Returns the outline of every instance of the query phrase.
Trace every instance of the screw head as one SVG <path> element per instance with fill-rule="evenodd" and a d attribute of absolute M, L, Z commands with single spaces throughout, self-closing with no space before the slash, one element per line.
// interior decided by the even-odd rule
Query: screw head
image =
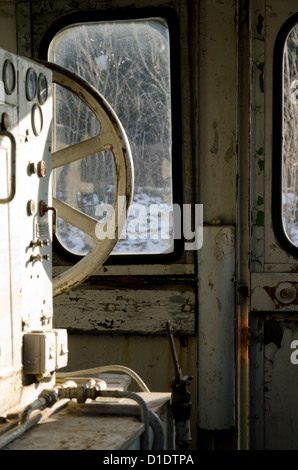
<path fill-rule="evenodd" d="M 34 214 L 36 210 L 36 208 L 35 201 L 31 199 L 27 202 L 27 215 L 30 216 L 34 215 Z"/>
<path fill-rule="evenodd" d="M 276 289 L 275 298 L 281 303 L 285 304 L 289 304 L 295 301 L 297 293 L 296 288 L 295 286 L 290 283 L 281 283 Z"/>

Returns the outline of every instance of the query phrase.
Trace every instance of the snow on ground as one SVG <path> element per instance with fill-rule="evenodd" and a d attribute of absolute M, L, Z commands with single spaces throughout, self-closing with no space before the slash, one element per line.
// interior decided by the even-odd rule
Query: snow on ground
<path fill-rule="evenodd" d="M 286 191 L 288 192 L 283 192 L 283 221 L 284 229 L 286 233 L 294 245 L 295 244 L 298 248 L 298 216 L 297 212 L 298 204 L 298 196 L 291 191 Z"/>
<path fill-rule="evenodd" d="M 171 218 L 168 214 L 169 205 L 164 202 L 163 196 L 157 195 L 153 196 L 139 190 L 135 193 L 130 215 L 127 222 L 126 227 L 119 242 L 113 252 L 120 254 L 145 253 L 164 253 L 172 250 L 173 243 Z M 58 218 L 58 223 L 57 232 L 60 241 L 64 247 L 75 253 L 82 255 L 87 254 L 94 244 L 92 238 L 82 232 L 75 227 Z M 99 204 L 97 194 L 93 194 L 93 202 L 89 206 L 88 213 L 95 218 L 96 208 Z M 163 211 L 163 218 L 160 217 L 158 209 Z M 169 232 L 169 238 L 166 238 Z"/>

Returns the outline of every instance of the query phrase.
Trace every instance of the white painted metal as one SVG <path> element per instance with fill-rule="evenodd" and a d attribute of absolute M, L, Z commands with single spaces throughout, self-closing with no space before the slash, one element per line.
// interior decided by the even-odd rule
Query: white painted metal
<path fill-rule="evenodd" d="M 204 227 L 204 249 L 198 253 L 199 281 L 199 307 L 200 311 L 198 329 L 198 366 L 199 372 L 198 395 L 198 424 L 201 428 L 211 430 L 220 430 L 231 429 L 235 424 L 235 359 L 234 355 L 235 341 L 235 229 L 229 226 L 221 227 Z"/>
<path fill-rule="evenodd" d="M 22 290 L 22 279 L 19 267 L 21 256 L 20 248 L 21 240 L 20 219 L 16 194 L 10 202 L 0 204 L 1 229 L 0 234 L 1 259 L 0 272 L 0 301 L 1 305 L 0 322 L 0 375 L 2 379 L 0 383 L 0 413 L 19 403 L 22 391 L 20 344 L 21 340 Z M 18 97 L 16 88 L 10 95 L 5 94 L 4 84 L 1 77 L 0 87 L 1 91 L 0 95 L 1 111 L 7 113 L 10 121 L 9 131 L 18 146 Z M 7 196 L 10 191 L 11 182 L 7 171 L 12 162 L 11 145 L 7 145 L 6 139 L 1 139 L 1 163 L 2 181 L 6 181 Z M 0 49 L 0 62 L 2 66 L 5 60 L 10 60 L 16 71 L 18 67 L 16 56 Z M 16 172 L 15 162 L 12 169 Z M 13 388 L 15 393 L 10 393 Z"/>
<path fill-rule="evenodd" d="M 22 273 L 22 321 L 24 325 L 24 330 L 40 329 L 42 319 L 42 325 L 51 328 L 53 313 L 52 285 L 52 213 L 48 212 L 42 216 L 39 211 L 39 202 L 43 200 L 52 207 L 52 199 L 51 188 L 52 184 L 51 169 L 52 102 L 52 80 L 50 71 L 28 59 L 19 57 L 18 61 L 19 89 L 19 113 L 18 118 L 19 146 L 17 158 L 17 191 L 20 235 L 22 251 L 20 268 Z M 33 69 L 36 73 L 36 79 L 41 73 L 46 76 L 48 87 L 48 97 L 44 105 L 39 104 L 37 93 L 33 100 L 29 101 L 26 96 L 26 77 L 29 69 Z M 36 137 L 32 124 L 34 118 L 33 111 L 35 106 L 38 106 L 42 115 L 42 130 Z M 39 162 L 44 162 L 46 167 L 45 176 L 40 176 L 37 169 Z M 38 261 L 38 256 L 42 256 L 46 258 Z M 30 170 L 28 165 L 32 165 Z"/>
<path fill-rule="evenodd" d="M 11 93 L 7 93 L 2 78 L 0 82 L 1 117 L 3 126 L 3 113 L 7 114 L 6 124 L 7 130 L 1 132 L 1 158 L 7 158 L 7 163 L 1 161 L 2 178 L 7 180 L 6 193 L 9 194 L 15 183 L 15 193 L 6 202 L 4 197 L 0 206 L 1 228 L 1 251 L 0 294 L 1 298 L 0 335 L 0 411 L 4 413 L 15 407 L 26 403 L 38 394 L 44 384 L 35 384 L 35 387 L 24 387 L 24 378 L 22 368 L 22 335 L 26 330 L 52 328 L 53 307 L 52 292 L 52 262 L 51 258 L 52 224 L 50 213 L 42 218 L 38 210 L 38 200 L 43 199 L 51 205 L 51 178 L 51 157 L 50 153 L 51 135 L 51 73 L 41 66 L 0 49 L 0 66 L 2 71 L 4 60 L 10 60 L 15 69 L 15 86 Z M 26 78 L 27 70 L 33 66 L 38 76 L 43 73 L 47 78 L 49 87 L 47 100 L 40 108 L 43 118 L 43 125 L 38 136 L 33 133 L 33 110 L 39 105 L 37 95 L 29 102 L 25 96 Z M 46 173 L 42 176 L 34 170 L 42 160 L 46 165 Z M 11 174 L 9 176 L 6 168 L 12 164 Z M 11 149 L 15 144 L 15 156 Z M 30 200 L 30 213 L 27 205 Z M 29 171 L 30 164 L 34 172 Z M 52 382 L 47 380 L 47 387 Z"/>

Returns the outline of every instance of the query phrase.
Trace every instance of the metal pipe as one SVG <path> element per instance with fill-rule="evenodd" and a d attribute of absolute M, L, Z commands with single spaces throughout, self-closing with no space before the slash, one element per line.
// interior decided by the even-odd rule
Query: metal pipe
<path fill-rule="evenodd" d="M 74 380 L 78 377 L 86 375 L 89 376 L 94 374 L 98 374 L 106 372 L 122 372 L 128 375 L 133 378 L 140 387 L 141 390 L 145 392 L 151 392 L 147 386 L 137 373 L 131 369 L 125 366 L 116 364 L 116 365 L 99 366 L 99 367 L 80 370 L 78 371 L 70 372 L 56 373 L 56 381 L 59 382 L 67 378 L 73 378 Z"/>
<path fill-rule="evenodd" d="M 131 392 L 114 390 L 116 391 L 99 391 L 99 396 L 105 397 L 128 398 L 133 400 L 137 402 L 140 406 L 142 420 L 144 424 L 145 428 L 142 437 L 142 450 L 149 450 L 149 411 L 146 403 L 144 399 L 135 393 Z"/>
<path fill-rule="evenodd" d="M 41 418 L 40 414 L 30 421 L 28 421 L 33 411 L 38 410 L 42 410 L 48 407 L 52 407 L 57 401 L 61 401 L 61 406 L 65 406 L 65 399 L 69 399 L 76 398 L 79 403 L 84 403 L 86 399 L 90 398 L 94 400 L 98 397 L 103 397 L 126 398 L 136 401 L 140 405 L 139 412 L 144 424 L 144 431 L 141 437 L 141 450 L 149 450 L 150 445 L 149 440 L 149 427 L 151 422 L 152 427 L 155 432 L 156 441 L 156 445 L 165 445 L 161 438 L 162 425 L 157 416 L 154 412 L 149 413 L 147 405 L 143 398 L 133 392 L 121 391 L 116 390 L 112 391 L 104 391 L 99 389 L 96 385 L 90 388 L 90 387 L 77 386 L 74 382 L 71 387 L 59 386 L 51 390 L 44 390 L 38 398 L 24 410 L 19 425 L 8 432 L 1 436 L 0 443 L 0 449 L 2 449 L 34 425 L 38 423 Z"/>
<path fill-rule="evenodd" d="M 34 410 L 41 410 L 48 406 L 48 400 L 44 397 L 37 399 L 25 409 L 21 417 L 21 420 L 17 427 L 1 436 L 0 443 L 0 450 L 6 446 L 14 440 L 19 437 L 34 424 L 37 424 L 40 418 L 40 414 L 33 420 L 29 422 L 30 416 Z"/>
<path fill-rule="evenodd" d="M 250 241 L 251 219 L 251 183 L 250 176 L 252 155 L 251 150 L 255 148 L 251 139 L 252 132 L 250 128 L 250 115 L 252 107 L 251 84 L 252 55 L 251 46 L 251 30 L 252 8 L 249 2 L 242 0 L 238 4 L 239 43 L 238 58 L 239 75 L 238 80 L 240 93 L 239 98 L 238 161 L 238 197 L 237 226 L 237 279 L 239 283 L 237 292 L 238 296 L 237 303 L 237 400 L 238 422 L 238 450 L 249 450 L 250 416 L 250 379 L 249 346 L 250 278 L 250 258 L 251 250 Z M 249 18 L 248 24 L 243 18 Z"/>
<path fill-rule="evenodd" d="M 65 406 L 69 400 L 59 400 L 58 396 L 60 387 L 56 388 L 47 390 L 43 390 L 37 399 L 32 402 L 31 404 L 26 407 L 21 416 L 20 423 L 15 426 L 4 434 L 0 436 L 0 449 L 2 449 L 10 443 L 19 437 L 25 432 L 37 424 L 43 416 L 42 413 L 35 416 L 30 420 L 30 417 L 33 411 L 39 410 L 41 411 L 47 408 L 52 408 L 56 412 L 61 408 Z M 76 383 L 69 381 L 66 385 L 76 387 Z"/>
<path fill-rule="evenodd" d="M 113 390 L 111 391 L 101 390 L 96 386 L 89 388 L 83 386 L 79 386 L 76 388 L 63 388 L 59 389 L 59 398 L 77 399 L 78 403 L 84 403 L 88 398 L 94 400 L 98 397 L 128 398 L 134 400 L 140 405 L 141 413 L 142 420 L 145 428 L 142 437 L 142 450 L 149 450 L 149 411 L 146 403 L 142 397 L 133 392 Z"/>

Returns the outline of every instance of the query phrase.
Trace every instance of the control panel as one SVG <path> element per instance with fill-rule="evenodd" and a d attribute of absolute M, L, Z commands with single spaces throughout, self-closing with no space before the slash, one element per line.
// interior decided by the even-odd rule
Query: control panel
<path fill-rule="evenodd" d="M 50 70 L 35 62 L 0 49 L 0 218 L 1 222 L 0 241 L 1 264 L 0 271 L 0 413 L 6 412 L 4 408 L 10 408 L 19 405 L 28 392 L 28 400 L 32 399 L 29 389 L 35 390 L 38 395 L 45 382 L 47 388 L 54 375 L 55 369 L 67 365 L 67 336 L 65 330 L 53 330 L 52 319 L 53 315 L 52 286 L 52 226 L 56 215 L 52 205 L 51 158 L 52 126 L 52 78 Z"/>

